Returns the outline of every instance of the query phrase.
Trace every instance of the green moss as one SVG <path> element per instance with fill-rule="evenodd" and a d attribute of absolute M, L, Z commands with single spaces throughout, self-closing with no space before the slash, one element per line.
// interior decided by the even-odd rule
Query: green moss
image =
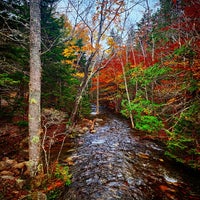
<path fill-rule="evenodd" d="M 36 144 L 39 143 L 40 139 L 39 136 L 34 136 L 31 141 Z"/>

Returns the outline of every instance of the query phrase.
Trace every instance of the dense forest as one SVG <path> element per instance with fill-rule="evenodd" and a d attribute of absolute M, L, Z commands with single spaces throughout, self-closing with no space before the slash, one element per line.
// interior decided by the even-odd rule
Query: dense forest
<path fill-rule="evenodd" d="M 103 106 L 129 120 L 131 128 L 137 130 L 139 136 L 158 141 L 165 146 L 165 156 L 172 160 L 198 172 L 200 168 L 200 50 L 200 0 L 161 0 L 155 5 L 150 5 L 148 0 L 138 0 L 134 1 L 120 0 L 75 1 L 71 0 L 65 2 L 65 14 L 58 11 L 59 0 L 39 0 L 35 1 L 23 0 L 1 0 L 0 5 L 0 95 L 1 99 L 0 110 L 0 146 L 1 152 L 0 171 L 6 170 L 5 165 L 15 165 L 18 176 L 31 177 L 27 190 L 39 190 L 45 193 L 52 192 L 54 188 L 69 184 L 71 176 L 68 172 L 68 167 L 64 167 L 58 163 L 58 158 L 52 160 L 51 153 L 56 139 L 56 144 L 59 158 L 65 141 L 69 143 L 75 132 L 79 123 L 89 123 L 89 128 L 93 129 L 93 122 L 89 118 L 91 111 L 91 105 L 96 105 L 96 114 L 100 112 L 98 107 Z M 133 23 L 134 9 L 138 6 L 143 7 L 142 17 L 137 23 Z M 3 188 L 0 192 L 0 198 L 11 199 L 5 195 Z M 34 22 L 34 16 L 38 17 L 40 23 Z M 38 152 L 30 153 L 33 148 L 37 148 Z M 27 160 L 37 162 L 32 166 Z M 19 190 L 25 186 L 18 183 Z M 21 192 L 18 196 L 28 194 L 25 192 Z M 8 186 L 14 181 L 9 179 Z M 158 8 L 153 11 L 152 6 Z M 36 128 L 32 127 L 36 121 Z M 37 16 L 37 7 L 40 11 Z M 44 184 L 41 180 L 47 180 Z"/>

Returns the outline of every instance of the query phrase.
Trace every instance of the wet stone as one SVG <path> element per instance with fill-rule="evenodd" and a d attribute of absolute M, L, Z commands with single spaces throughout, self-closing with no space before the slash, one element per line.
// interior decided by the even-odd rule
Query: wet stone
<path fill-rule="evenodd" d="M 119 173 L 118 175 L 117 173 L 117 178 L 122 178 L 123 176 L 123 174 Z"/>
<path fill-rule="evenodd" d="M 143 185 L 143 180 L 141 179 L 136 179 L 135 181 L 135 185 L 138 186 Z"/>
<path fill-rule="evenodd" d="M 107 184 L 108 186 L 113 187 L 119 187 L 120 185 L 120 183 L 118 182 L 111 182 Z"/>
<path fill-rule="evenodd" d="M 128 184 L 131 185 L 133 184 L 135 180 L 133 179 L 135 178 L 129 177 L 127 180 Z"/>

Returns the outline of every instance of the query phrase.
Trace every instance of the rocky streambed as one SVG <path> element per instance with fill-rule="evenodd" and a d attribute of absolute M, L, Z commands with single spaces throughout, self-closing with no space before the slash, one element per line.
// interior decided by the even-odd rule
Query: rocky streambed
<path fill-rule="evenodd" d="M 141 140 L 140 137 L 134 136 L 134 131 L 131 130 L 127 122 L 109 113 L 104 113 L 103 122 L 98 123 L 97 122 L 94 133 L 88 132 L 77 139 L 78 146 L 76 149 L 68 159 L 72 164 L 70 168 L 73 175 L 72 183 L 65 192 L 64 199 L 67 200 L 115 200 L 119 199 L 124 200 L 179 200 L 200 199 L 200 180 L 192 174 L 183 169 L 169 164 L 165 159 L 163 155 L 164 151 L 160 144 L 147 140 Z"/>

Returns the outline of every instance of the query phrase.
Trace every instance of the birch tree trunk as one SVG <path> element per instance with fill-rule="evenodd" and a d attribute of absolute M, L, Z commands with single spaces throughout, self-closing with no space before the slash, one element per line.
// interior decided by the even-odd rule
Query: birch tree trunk
<path fill-rule="evenodd" d="M 127 97 L 128 103 L 130 107 L 131 102 L 129 93 L 128 88 L 127 80 L 126 75 L 125 68 L 123 62 L 121 62 L 123 74 L 124 83 Z M 133 117 L 133 115 L 131 111 L 129 111 L 129 115 L 131 124 L 131 127 L 134 128 L 135 127 Z"/>
<path fill-rule="evenodd" d="M 37 175 L 40 169 L 40 150 L 41 146 L 40 142 L 41 134 L 41 78 L 41 56 L 40 58 L 41 50 L 41 26 L 40 22 L 41 18 L 40 7 L 40 0 L 30 0 L 30 71 L 29 94 L 29 154 L 30 172 L 30 176 L 33 178 Z"/>

